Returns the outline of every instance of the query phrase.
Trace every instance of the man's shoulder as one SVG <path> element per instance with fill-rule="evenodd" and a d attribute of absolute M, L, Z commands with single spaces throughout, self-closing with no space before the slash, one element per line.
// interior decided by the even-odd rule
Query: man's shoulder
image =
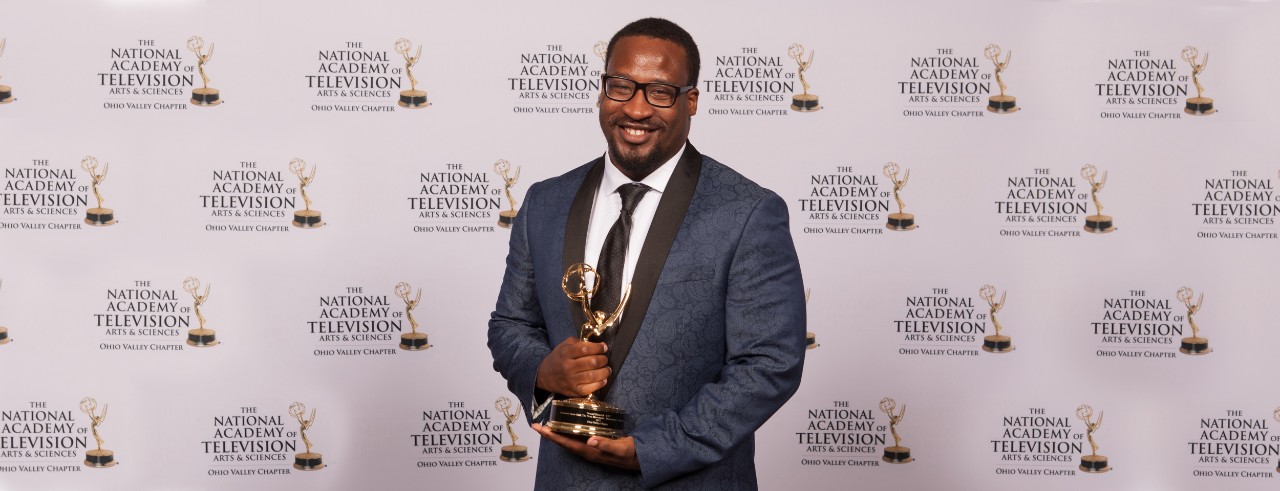
<path fill-rule="evenodd" d="M 713 191 L 720 193 L 727 191 L 737 195 L 737 199 L 752 201 L 757 201 L 776 193 L 762 186 L 730 167 L 703 153 L 701 174 L 699 186 L 706 186 L 705 191 Z"/>
<path fill-rule="evenodd" d="M 529 191 L 530 197 L 546 194 L 553 199 L 567 195 L 571 197 L 576 194 L 591 168 L 604 158 L 599 157 L 559 175 L 539 181 L 530 186 Z"/>

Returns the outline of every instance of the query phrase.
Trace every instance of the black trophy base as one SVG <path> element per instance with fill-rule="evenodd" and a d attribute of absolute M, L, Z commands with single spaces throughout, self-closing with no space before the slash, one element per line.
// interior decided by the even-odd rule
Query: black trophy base
<path fill-rule="evenodd" d="M 304 453 L 296 454 L 293 468 L 305 471 L 311 471 L 323 469 L 325 465 L 322 460 L 322 454 L 311 452 Z"/>
<path fill-rule="evenodd" d="M 107 226 L 117 224 L 113 210 L 108 208 L 91 208 L 86 211 L 86 217 L 84 220 L 85 223 L 92 226 Z"/>
<path fill-rule="evenodd" d="M 806 349 L 812 349 L 816 348 L 820 346 L 816 341 L 816 335 L 811 332 L 806 332 Z"/>
<path fill-rule="evenodd" d="M 431 347 L 428 343 L 428 335 L 424 333 L 418 333 L 414 332 L 401 335 L 401 340 L 399 344 L 399 349 L 410 351 L 420 351 L 425 350 Z"/>
<path fill-rule="evenodd" d="M 1098 455 L 1088 455 L 1082 457 L 1080 462 L 1079 469 L 1084 472 L 1091 473 L 1104 473 L 1111 470 L 1106 456 Z"/>
<path fill-rule="evenodd" d="M 4 327 L 0 327 L 0 345 L 6 344 L 12 341 L 8 333 L 8 329 Z"/>
<path fill-rule="evenodd" d="M 303 210 L 301 211 L 295 211 L 292 223 L 293 227 L 307 229 L 323 227 L 324 223 L 321 216 L 321 212 L 316 210 Z"/>
<path fill-rule="evenodd" d="M 984 339 L 982 349 L 985 351 L 993 353 L 1004 353 L 1012 351 L 1015 349 L 1009 336 L 1001 335 L 992 335 L 990 336 L 985 336 Z"/>
<path fill-rule="evenodd" d="M 822 108 L 819 103 L 819 99 L 817 95 L 809 94 L 801 94 L 793 96 L 792 103 L 789 109 L 799 112 L 814 112 L 819 110 Z"/>
<path fill-rule="evenodd" d="M 0 85 L 0 104 L 10 103 L 16 100 L 13 96 L 11 87 L 4 85 Z"/>
<path fill-rule="evenodd" d="M 1086 217 L 1084 228 L 1086 232 L 1098 234 L 1109 233 L 1117 230 L 1114 226 L 1112 217 L 1104 215 L 1091 215 Z"/>
<path fill-rule="evenodd" d="M 417 90 L 411 90 L 407 91 L 401 91 L 398 103 L 400 107 L 415 109 L 424 108 L 428 106 L 427 94 L 425 91 Z"/>
<path fill-rule="evenodd" d="M 884 449 L 882 459 L 884 462 L 898 464 L 903 464 L 911 462 L 915 459 L 910 455 L 910 450 L 908 447 L 900 446 L 889 446 Z"/>
<path fill-rule="evenodd" d="M 625 410 L 594 399 L 576 398 L 571 399 L 553 401 L 547 426 L 553 431 L 577 439 L 586 440 L 593 436 L 615 439 L 623 436 Z"/>
<path fill-rule="evenodd" d="M 1187 99 L 1184 112 L 1191 115 L 1209 115 L 1214 113 L 1217 111 L 1213 106 L 1213 99 L 1204 97 L 1195 97 Z"/>
<path fill-rule="evenodd" d="M 198 88 L 192 90 L 192 96 L 190 100 L 191 103 L 198 106 L 215 106 L 221 104 L 220 93 L 218 89 L 206 88 Z"/>
<path fill-rule="evenodd" d="M 193 329 L 188 331 L 188 338 L 185 344 L 195 347 L 210 347 L 215 346 L 220 343 L 216 338 L 216 330 L 201 328 L 199 329 Z"/>
<path fill-rule="evenodd" d="M 106 468 L 115 466 L 117 463 L 114 458 L 114 453 L 110 450 L 95 449 L 87 451 L 83 465 L 93 468 Z"/>
<path fill-rule="evenodd" d="M 997 95 L 989 97 L 988 105 L 986 109 L 990 112 L 1000 114 L 1005 114 L 1015 112 L 1019 109 L 1016 105 L 1016 97 L 1005 95 Z"/>
<path fill-rule="evenodd" d="M 498 225 L 502 228 L 509 228 L 511 227 L 518 212 L 511 210 L 499 212 Z"/>
<path fill-rule="evenodd" d="M 508 445 L 501 448 L 500 460 L 507 462 L 522 462 L 530 459 L 526 446 L 520 445 Z"/>
<path fill-rule="evenodd" d="M 1209 346 L 1208 339 L 1201 337 L 1189 337 L 1181 339 L 1181 345 L 1179 349 L 1183 354 L 1194 355 L 1202 355 L 1210 353 L 1212 350 Z"/>
<path fill-rule="evenodd" d="M 907 231 L 914 230 L 917 226 L 914 220 L 914 215 L 909 213 L 892 213 L 888 215 L 887 226 L 888 230 L 903 231 Z"/>

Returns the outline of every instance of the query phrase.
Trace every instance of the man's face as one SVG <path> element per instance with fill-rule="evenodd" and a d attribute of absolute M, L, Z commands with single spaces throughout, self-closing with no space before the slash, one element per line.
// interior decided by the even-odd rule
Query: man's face
<path fill-rule="evenodd" d="M 611 159 L 622 172 L 634 181 L 642 179 L 675 155 L 688 138 L 691 116 L 696 114 L 698 90 L 696 88 L 678 97 L 673 107 L 663 108 L 652 106 L 641 91 L 637 91 L 633 98 L 626 102 L 615 101 L 600 94 L 600 123 L 608 144 Z M 673 42 L 642 36 L 629 36 L 618 39 L 605 71 L 606 75 L 625 77 L 640 83 L 660 82 L 682 87 L 689 84 L 685 50 Z"/>

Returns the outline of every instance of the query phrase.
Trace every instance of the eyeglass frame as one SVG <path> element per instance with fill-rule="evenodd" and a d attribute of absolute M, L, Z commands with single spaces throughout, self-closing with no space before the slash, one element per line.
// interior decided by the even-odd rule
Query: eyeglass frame
<path fill-rule="evenodd" d="M 633 99 L 636 93 L 643 93 L 645 102 L 657 108 L 669 108 L 674 106 L 679 96 L 692 90 L 696 89 L 696 85 L 678 86 L 673 84 L 658 82 L 642 83 L 623 76 L 609 75 L 602 75 L 602 94 L 610 100 L 618 102 L 628 102 Z M 629 98 L 622 100 L 609 96 L 607 86 L 609 79 L 615 79 L 624 80 L 633 84 L 635 89 Z M 676 89 L 676 93 L 670 105 L 661 105 L 653 103 L 649 98 L 648 89 L 649 86 L 661 86 L 670 87 Z"/>

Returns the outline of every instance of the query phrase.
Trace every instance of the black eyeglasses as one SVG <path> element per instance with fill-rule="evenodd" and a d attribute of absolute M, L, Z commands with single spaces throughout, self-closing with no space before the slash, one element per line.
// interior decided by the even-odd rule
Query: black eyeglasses
<path fill-rule="evenodd" d="M 620 102 L 626 102 L 632 99 L 638 90 L 643 92 L 648 103 L 658 108 L 668 108 L 674 105 L 678 96 L 695 88 L 695 86 L 679 86 L 663 83 L 640 83 L 624 77 L 605 75 L 602 78 L 605 96 L 612 100 Z"/>

